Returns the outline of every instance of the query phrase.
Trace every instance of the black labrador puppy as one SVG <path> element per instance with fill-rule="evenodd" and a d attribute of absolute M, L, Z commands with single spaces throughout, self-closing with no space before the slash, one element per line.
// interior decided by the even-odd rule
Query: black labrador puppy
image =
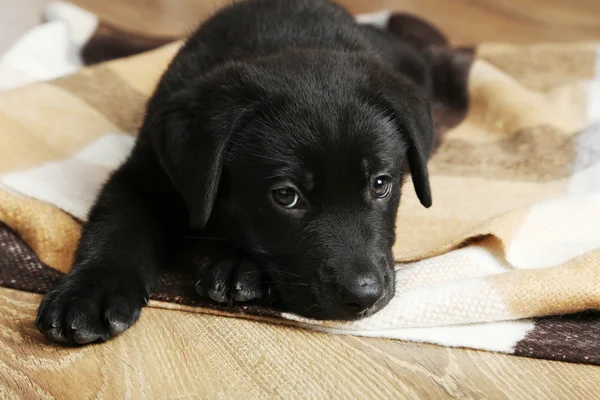
<path fill-rule="evenodd" d="M 90 213 L 75 258 L 75 264 L 56 289 L 47 294 L 39 309 L 36 325 L 51 341 L 80 344 L 105 340 L 126 330 L 137 320 L 161 269 L 170 266 L 183 237 L 190 234 L 227 239 L 236 246 L 202 269 L 197 292 L 219 302 L 243 302 L 263 298 L 270 282 L 284 310 L 312 318 L 347 320 L 368 316 L 382 308 L 395 295 L 394 264 L 391 249 L 395 239 L 395 222 L 403 180 L 409 167 L 418 198 L 426 208 L 432 204 L 426 163 L 432 148 L 433 134 L 427 65 L 415 48 L 378 29 L 359 25 L 348 12 L 328 0 L 248 0 L 225 8 L 208 20 L 188 39 L 163 76 L 147 106 L 146 117 L 131 155 L 106 183 Z"/>

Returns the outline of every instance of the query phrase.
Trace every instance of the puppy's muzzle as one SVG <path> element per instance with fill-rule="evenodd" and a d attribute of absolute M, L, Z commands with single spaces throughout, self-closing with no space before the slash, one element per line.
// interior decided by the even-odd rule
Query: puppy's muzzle
<path fill-rule="evenodd" d="M 342 286 L 341 295 L 341 302 L 340 306 L 349 317 L 355 316 L 359 316 L 367 312 L 378 304 L 386 296 L 386 288 L 384 280 L 378 273 L 370 272 L 354 276 L 348 283 Z"/>

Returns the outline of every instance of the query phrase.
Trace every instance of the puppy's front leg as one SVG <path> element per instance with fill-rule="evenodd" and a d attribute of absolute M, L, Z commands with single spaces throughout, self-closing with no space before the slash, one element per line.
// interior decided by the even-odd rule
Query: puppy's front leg
<path fill-rule="evenodd" d="M 167 214 L 172 206 L 160 183 L 160 170 L 144 163 L 143 168 L 139 165 L 140 157 L 135 155 L 115 173 L 105 186 L 91 212 L 76 253 L 73 267 L 56 288 L 47 294 L 41 303 L 36 321 L 36 327 L 51 340 L 65 344 L 83 344 L 98 341 L 104 341 L 130 327 L 139 317 L 141 308 L 147 304 L 149 293 L 155 281 L 159 266 L 167 255 L 168 241 L 173 235 L 172 214 Z"/>

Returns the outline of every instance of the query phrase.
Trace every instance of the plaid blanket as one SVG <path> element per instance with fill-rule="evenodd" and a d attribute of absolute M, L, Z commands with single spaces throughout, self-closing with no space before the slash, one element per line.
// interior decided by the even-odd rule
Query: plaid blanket
<path fill-rule="evenodd" d="M 443 136 L 429 166 L 435 205 L 426 211 L 411 191 L 405 191 L 397 222 L 397 294 L 387 307 L 369 318 L 352 322 L 315 321 L 256 307 L 224 307 L 201 301 L 195 296 L 192 276 L 183 270 L 163 275 L 149 306 L 251 318 L 334 333 L 392 338 L 490 350 L 534 357 L 600 364 L 600 317 L 592 311 L 600 309 L 600 80 L 600 45 L 590 44 L 513 46 L 505 45 L 481 45 L 473 49 L 451 49 L 440 32 L 411 16 L 383 13 L 357 16 L 360 22 L 382 26 L 423 48 L 434 63 L 436 76 L 436 127 Z M 181 43 L 175 43 L 147 53 L 86 68 L 73 75 L 0 93 L 0 220 L 0 286 L 36 292 L 48 291 L 69 268 L 85 216 L 104 180 L 129 152 L 144 111 L 144 102 Z"/>

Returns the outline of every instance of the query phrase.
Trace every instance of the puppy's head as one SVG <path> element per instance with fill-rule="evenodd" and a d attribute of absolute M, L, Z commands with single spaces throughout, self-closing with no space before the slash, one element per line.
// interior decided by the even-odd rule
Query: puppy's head
<path fill-rule="evenodd" d="M 409 167 L 417 194 L 424 206 L 430 206 L 431 198 L 426 165 L 433 139 L 429 104 L 416 86 L 374 61 L 347 54 L 306 53 L 264 58 L 251 64 L 231 64 L 201 79 L 173 97 L 164 120 L 153 139 L 163 166 L 187 203 L 192 227 L 199 230 L 208 223 L 257 258 L 265 267 L 273 284 L 287 310 L 308 317 L 323 319 L 353 319 L 371 314 L 385 305 L 395 293 L 394 264 L 391 249 L 395 240 L 395 223 L 405 171 Z"/>

